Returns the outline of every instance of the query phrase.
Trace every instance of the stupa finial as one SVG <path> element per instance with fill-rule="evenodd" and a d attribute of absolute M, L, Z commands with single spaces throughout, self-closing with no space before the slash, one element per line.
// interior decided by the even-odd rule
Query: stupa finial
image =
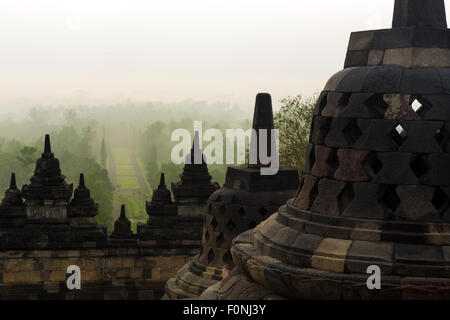
<path fill-rule="evenodd" d="M 257 164 L 251 163 L 250 166 L 257 166 L 261 165 L 260 161 L 259 152 L 259 147 L 260 129 L 267 130 L 267 151 L 269 155 L 271 151 L 271 132 L 270 130 L 274 129 L 272 102 L 271 95 L 268 93 L 258 93 L 256 97 L 253 119 L 253 123 L 252 127 L 256 132 L 257 136 L 252 138 L 250 144 L 250 156 L 252 161 L 256 161 L 252 157 L 252 155 L 256 157 Z"/>
<path fill-rule="evenodd" d="M 51 153 L 51 147 L 50 138 L 49 134 L 46 134 L 45 136 L 45 140 L 44 153 L 49 154 Z"/>
<path fill-rule="evenodd" d="M 445 5 L 444 0 L 396 0 L 395 3 L 392 28 L 403 27 L 424 27 L 447 28 Z"/>
<path fill-rule="evenodd" d="M 158 188 L 159 189 L 166 188 L 165 180 L 165 176 L 163 172 L 161 172 L 160 178 L 160 182 Z"/>
<path fill-rule="evenodd" d="M 17 189 L 16 180 L 16 178 L 15 173 L 11 173 L 10 184 L 9 189 L 13 190 Z"/>
<path fill-rule="evenodd" d="M 125 205 L 121 205 L 120 219 L 127 219 L 126 216 Z"/>
<path fill-rule="evenodd" d="M 85 185 L 84 174 L 82 173 L 80 173 L 79 180 L 79 186 L 81 187 L 85 187 Z"/>

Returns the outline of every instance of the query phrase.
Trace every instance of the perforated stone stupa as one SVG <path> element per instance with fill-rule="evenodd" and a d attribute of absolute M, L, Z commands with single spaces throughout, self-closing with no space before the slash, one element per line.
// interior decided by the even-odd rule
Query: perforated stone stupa
<path fill-rule="evenodd" d="M 443 0 L 396 0 L 392 29 L 358 32 L 351 35 L 344 69 L 333 76 L 328 82 L 317 103 L 312 124 L 307 162 L 298 194 L 267 220 L 235 240 L 232 253 L 237 270 L 222 282 L 217 296 L 222 299 L 262 299 L 279 297 L 305 299 L 383 299 L 450 298 L 450 140 L 450 66 L 449 37 Z M 367 269 L 371 264 L 381 267 L 381 290 L 368 290 L 366 283 L 368 276 Z"/>
<path fill-rule="evenodd" d="M 210 196 L 207 205 L 206 218 L 203 227 L 203 238 L 200 254 L 182 268 L 175 277 L 169 280 L 166 285 L 166 291 L 168 298 L 174 299 L 198 297 L 209 287 L 221 280 L 223 276 L 223 269 L 231 269 L 233 265 L 230 249 L 232 240 L 240 233 L 254 227 L 275 212 L 279 206 L 295 195 L 299 180 L 297 170 L 281 167 L 276 175 L 261 175 L 262 164 L 258 157 L 256 164 L 242 167 L 228 167 L 225 185 Z M 257 94 L 253 122 L 253 128 L 257 132 L 262 129 L 273 129 L 273 117 L 271 97 L 269 94 Z M 252 141 L 251 148 L 257 148 L 259 141 Z M 267 140 L 270 148 L 270 139 Z"/>

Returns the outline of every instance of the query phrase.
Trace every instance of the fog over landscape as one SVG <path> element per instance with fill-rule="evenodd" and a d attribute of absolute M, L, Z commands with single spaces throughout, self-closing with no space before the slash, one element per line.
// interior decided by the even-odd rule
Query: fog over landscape
<path fill-rule="evenodd" d="M 309 1 L 279 0 L 275 1 L 259 0 L 228 1 L 208 0 L 1 0 L 0 8 L 0 191 L 7 187 L 11 172 L 16 172 L 18 186 L 27 182 L 33 173 L 36 161 L 42 151 L 44 134 L 50 134 L 54 153 L 60 160 L 62 169 L 69 182 L 76 182 L 80 172 L 86 173 L 86 181 L 100 205 L 100 213 L 97 220 L 110 226 L 119 213 L 121 204 L 126 204 L 134 226 L 147 218 L 145 203 L 158 186 L 160 173 L 164 171 L 168 185 L 178 181 L 183 166 L 171 163 L 170 155 L 172 147 L 171 133 L 179 127 L 193 132 L 193 120 L 202 120 L 204 129 L 250 128 L 256 93 L 269 92 L 272 96 L 276 128 L 281 131 L 280 164 L 302 170 L 315 98 L 331 75 L 343 68 L 350 31 L 389 28 L 392 20 L 393 0 L 325 0 Z M 227 165 L 208 165 L 212 178 L 220 184 L 224 183 Z"/>
<path fill-rule="evenodd" d="M 129 102 L 156 101 L 174 102 L 187 99 L 226 102 L 251 110 L 255 93 L 262 91 L 273 93 L 276 108 L 281 97 L 298 94 L 311 95 L 321 89 L 330 75 L 342 68 L 349 34 L 353 30 L 390 27 L 393 1 L 389 0 L 370 1 L 366 0 L 266 1 L 167 0 L 163 1 L 88 0 L 3 0 L 0 4 L 0 37 L 2 44 L 0 59 L 0 115 L 12 115 L 37 105 L 87 104 L 92 105 Z M 324 15 L 325 10 L 334 14 Z"/>

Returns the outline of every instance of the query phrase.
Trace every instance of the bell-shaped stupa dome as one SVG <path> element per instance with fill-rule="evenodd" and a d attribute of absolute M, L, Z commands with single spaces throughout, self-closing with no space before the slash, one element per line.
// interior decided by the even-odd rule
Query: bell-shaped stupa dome
<path fill-rule="evenodd" d="M 236 239 L 232 252 L 240 274 L 227 279 L 218 294 L 223 298 L 245 298 L 249 287 L 253 286 L 261 299 L 275 294 L 290 298 L 311 299 L 422 298 L 428 296 L 444 298 L 450 279 L 448 264 L 450 257 L 450 60 L 449 37 L 443 0 L 395 0 L 393 29 L 352 33 L 344 69 L 332 77 L 319 97 L 312 125 L 307 162 L 298 194 L 269 219 L 257 226 L 255 230 Z M 377 265 L 381 272 L 381 290 L 370 290 L 367 286 L 368 266 Z M 241 289 L 229 290 L 233 281 L 241 282 Z"/>

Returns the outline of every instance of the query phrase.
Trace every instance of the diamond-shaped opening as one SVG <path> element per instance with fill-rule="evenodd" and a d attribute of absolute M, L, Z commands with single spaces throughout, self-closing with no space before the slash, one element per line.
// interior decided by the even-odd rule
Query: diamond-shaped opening
<path fill-rule="evenodd" d="M 422 156 L 416 156 L 416 157 L 413 162 L 411 162 L 410 166 L 415 175 L 419 178 L 420 178 L 429 170 L 429 166 L 427 164 L 424 160 Z"/>
<path fill-rule="evenodd" d="M 262 215 L 260 216 L 264 218 L 265 217 L 269 214 L 269 210 L 267 208 L 263 207 L 259 210 L 259 214 Z"/>
<path fill-rule="evenodd" d="M 416 112 L 421 118 L 430 108 L 431 110 L 431 104 L 419 97 L 412 97 L 411 100 L 410 105 L 413 111 Z"/>
<path fill-rule="evenodd" d="M 318 183 L 316 183 L 312 189 L 311 189 L 309 197 L 309 201 L 308 208 L 304 208 L 304 209 L 309 210 L 312 205 L 318 196 Z"/>
<path fill-rule="evenodd" d="M 337 151 L 333 149 L 330 153 L 326 161 L 328 169 L 330 175 L 334 175 L 335 171 L 338 169 L 339 165 L 339 159 L 337 155 Z"/>
<path fill-rule="evenodd" d="M 224 264 L 227 265 L 232 264 L 233 262 L 232 256 L 230 250 L 226 250 L 228 251 L 224 254 L 223 259 Z"/>
<path fill-rule="evenodd" d="M 248 225 L 248 229 L 252 229 L 256 227 L 257 225 L 257 223 L 256 222 L 252 220 Z"/>
<path fill-rule="evenodd" d="M 412 109 L 417 113 L 423 108 L 422 102 L 421 104 L 416 98 L 411 104 Z"/>
<path fill-rule="evenodd" d="M 210 237 L 209 233 L 210 232 L 206 231 L 205 236 L 205 242 L 209 241 Z"/>
<path fill-rule="evenodd" d="M 246 215 L 246 211 L 244 207 L 240 207 L 238 211 L 238 214 L 242 217 Z"/>
<path fill-rule="evenodd" d="M 233 231 L 236 227 L 236 226 L 231 219 L 230 219 L 226 225 L 226 227 L 227 227 L 229 231 Z"/>
<path fill-rule="evenodd" d="M 342 109 L 346 106 L 348 105 L 350 97 L 351 97 L 351 93 L 343 93 L 338 102 L 338 108 Z"/>
<path fill-rule="evenodd" d="M 225 205 L 221 205 L 223 206 L 220 206 L 219 211 L 221 215 L 222 213 L 222 215 L 226 212 L 226 208 Z"/>
<path fill-rule="evenodd" d="M 218 223 L 215 217 L 213 217 L 211 221 L 211 226 L 213 230 L 215 230 L 218 224 Z"/>
<path fill-rule="evenodd" d="M 364 160 L 362 164 L 363 167 L 366 172 L 370 177 L 374 178 L 381 170 L 383 166 L 382 162 L 380 160 L 375 152 L 370 152 Z"/>
<path fill-rule="evenodd" d="M 396 186 L 386 186 L 385 190 L 382 197 L 380 199 L 381 202 L 388 208 L 393 212 L 395 212 L 400 204 L 402 202 L 401 201 L 397 194 L 396 190 Z"/>
<path fill-rule="evenodd" d="M 347 207 L 353 200 L 355 198 L 355 194 L 353 190 L 353 184 L 347 184 L 343 190 L 341 192 L 338 197 L 338 201 L 339 209 L 342 214 Z"/>
<path fill-rule="evenodd" d="M 211 264 L 213 261 L 215 257 L 212 247 L 209 251 L 207 256 L 208 264 Z"/>
<path fill-rule="evenodd" d="M 219 248 L 220 247 L 225 243 L 225 241 L 224 237 L 222 233 L 220 233 L 218 237 L 216 239 L 216 244 Z"/>
<path fill-rule="evenodd" d="M 343 134 L 345 139 L 348 143 L 349 145 L 353 145 L 361 136 L 362 132 L 358 125 L 356 120 L 352 119 L 345 127 L 343 130 Z"/>
<path fill-rule="evenodd" d="M 310 132 L 310 143 L 312 143 L 314 138 L 318 141 L 324 141 L 330 130 L 331 126 L 331 118 L 325 117 L 321 118 L 315 118 L 315 119 L 312 124 Z"/>
<path fill-rule="evenodd" d="M 308 153 L 309 163 L 309 170 L 313 170 L 312 169 L 315 163 L 316 159 L 315 154 L 315 150 L 314 145 L 313 147 L 309 149 L 309 155 Z"/>
<path fill-rule="evenodd" d="M 436 190 L 432 200 L 432 203 L 435 208 L 440 211 L 445 211 L 449 204 L 449 199 L 444 191 L 440 188 L 436 188 Z"/>
<path fill-rule="evenodd" d="M 312 189 L 310 194 L 309 195 L 309 196 L 311 200 L 311 205 L 313 204 L 319 194 L 319 185 L 317 182 Z M 310 209 L 309 207 L 308 210 Z"/>
<path fill-rule="evenodd" d="M 445 146 L 448 142 L 449 137 L 449 133 L 447 129 L 446 129 L 444 125 L 442 128 L 437 131 L 434 135 L 434 137 L 440 146 L 444 148 Z"/>
<path fill-rule="evenodd" d="M 368 99 L 363 103 L 380 116 L 384 116 L 385 113 L 389 105 L 384 101 L 383 94 L 374 94 Z"/>
<path fill-rule="evenodd" d="M 328 94 L 324 94 L 320 99 L 318 102 L 317 106 L 318 108 L 318 114 L 322 114 L 321 113 L 325 107 L 327 103 L 328 98 Z"/>
<path fill-rule="evenodd" d="M 391 131 L 390 136 L 395 143 L 399 146 L 406 140 L 408 136 L 406 131 L 400 123 Z"/>

